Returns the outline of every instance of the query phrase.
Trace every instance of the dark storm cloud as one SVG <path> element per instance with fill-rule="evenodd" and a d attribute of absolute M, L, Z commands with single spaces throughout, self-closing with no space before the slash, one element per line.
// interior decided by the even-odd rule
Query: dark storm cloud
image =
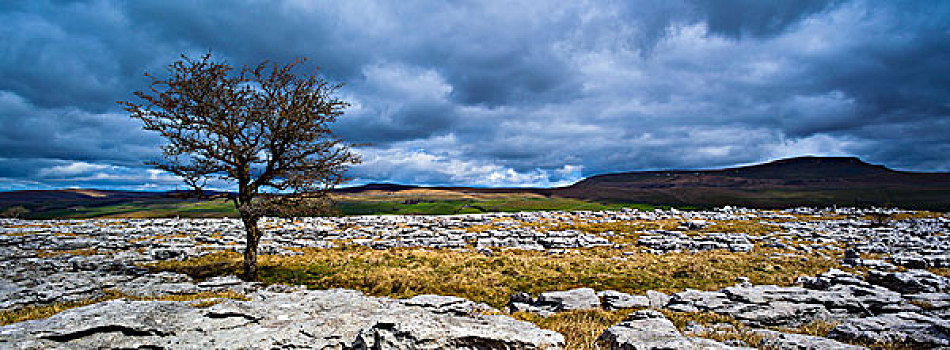
<path fill-rule="evenodd" d="M 31 104 L 21 97 L 8 92 L 0 92 L 0 119 L 3 123 L 3 132 L 0 136 L 0 158 L 13 159 L 49 159 L 87 161 L 93 162 L 103 161 L 115 164 L 140 164 L 142 158 L 156 155 L 160 141 L 157 137 L 138 131 L 138 124 L 121 114 L 95 114 L 75 108 L 44 109 Z"/>
<path fill-rule="evenodd" d="M 693 2 L 698 6 L 697 10 L 705 19 L 710 31 L 736 38 L 742 38 L 743 36 L 762 37 L 779 35 L 792 26 L 807 18 L 832 6 L 839 1 L 812 0 L 768 1 L 746 0 L 702 0 Z"/>
<path fill-rule="evenodd" d="M 306 55 L 327 79 L 346 83 L 339 95 L 353 105 L 338 125 L 338 134 L 350 141 L 371 144 L 361 149 L 366 161 L 351 174 L 361 182 L 381 181 L 484 186 L 565 184 L 591 174 L 641 169 L 721 167 L 805 154 L 858 156 L 870 161 L 908 170 L 950 170 L 950 69 L 950 6 L 946 2 L 705 0 L 559 3 L 481 1 L 440 3 L 425 2 L 189 1 L 9 1 L 0 5 L 0 189 L 70 187 L 173 188 L 178 180 L 140 165 L 142 160 L 158 158 L 160 139 L 139 129 L 114 103 L 147 86 L 146 71 L 158 74 L 180 54 L 198 55 L 209 51 L 236 66 L 268 59 L 281 63 Z"/>

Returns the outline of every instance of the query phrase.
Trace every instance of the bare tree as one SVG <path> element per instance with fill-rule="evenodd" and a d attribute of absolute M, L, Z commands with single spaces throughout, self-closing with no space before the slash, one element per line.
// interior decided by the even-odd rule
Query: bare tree
<path fill-rule="evenodd" d="M 244 279 L 257 280 L 257 250 L 261 234 L 258 223 L 263 216 L 300 216 L 320 214 L 328 207 L 329 199 L 327 190 L 345 181 L 343 174 L 349 166 L 361 160 L 349 150 L 349 146 L 333 135 L 329 127 L 349 104 L 333 96 L 341 85 L 330 83 L 314 74 L 295 74 L 295 68 L 306 60 L 298 60 L 282 66 L 265 62 L 236 71 L 229 64 L 214 61 L 209 53 L 197 60 L 186 56 L 168 66 L 168 78 L 162 79 L 146 73 L 152 81 L 150 91 L 134 92 L 144 103 L 120 102 L 132 117 L 144 122 L 144 129 L 157 132 L 169 142 L 163 147 L 164 161 L 147 163 L 179 176 L 198 193 L 212 179 L 222 179 L 236 184 L 238 191 L 232 198 L 246 229 L 246 244 L 244 256 Z"/>

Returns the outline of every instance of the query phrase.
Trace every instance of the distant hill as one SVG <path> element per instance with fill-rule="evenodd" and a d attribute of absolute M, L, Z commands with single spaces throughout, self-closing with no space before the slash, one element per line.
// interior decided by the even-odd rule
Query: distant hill
<path fill-rule="evenodd" d="M 32 190 L 10 191 L 0 191 L 0 208 L 12 205 L 34 205 L 40 203 L 52 204 L 61 203 L 81 204 L 87 202 L 99 204 L 112 203 L 119 203 L 131 200 L 148 199 L 176 199 L 188 197 L 192 192 L 188 191 L 131 191 L 87 189 L 64 189 L 62 190 Z M 214 196 L 224 194 L 224 192 L 214 191 L 204 191 L 205 196 Z"/>
<path fill-rule="evenodd" d="M 42 202 L 96 202 L 100 203 L 104 202 L 115 201 L 119 202 L 134 199 L 165 197 L 169 196 L 167 192 L 149 192 L 127 191 L 101 190 L 79 189 L 65 189 L 63 190 L 31 190 L 0 192 L 0 207 L 4 207 L 10 205 L 27 205 Z"/>
<path fill-rule="evenodd" d="M 879 165 L 873 165 L 851 157 L 801 157 L 774 161 L 763 164 L 725 169 L 630 172 L 593 176 L 568 187 L 544 191 L 551 195 L 590 200 L 634 202 L 670 205 L 686 205 L 704 207 L 731 205 L 765 208 L 783 208 L 799 206 L 894 206 L 919 209 L 950 210 L 950 173 L 922 173 L 895 171 Z"/>
<path fill-rule="evenodd" d="M 110 208 L 111 212 L 126 210 L 130 211 L 148 207 L 164 208 L 163 216 L 176 216 L 184 204 L 200 201 L 192 198 L 193 191 L 169 191 L 165 192 L 145 191 L 132 191 L 81 189 L 64 189 L 62 190 L 36 190 L 6 191 L 0 192 L 0 210 L 13 206 L 21 206 L 29 210 L 28 218 L 48 218 L 71 217 L 89 217 L 96 216 L 97 208 Z M 204 195 L 210 197 L 220 196 L 224 192 L 210 191 L 205 191 Z"/>
<path fill-rule="evenodd" d="M 880 165 L 873 165 L 852 157 L 801 157 L 779 160 L 763 164 L 725 169 L 650 171 L 618 173 L 593 176 L 565 188 L 506 188 L 428 187 L 393 184 L 371 184 L 333 190 L 336 195 L 358 201 L 378 201 L 374 205 L 361 204 L 367 213 L 393 213 L 397 206 L 378 203 L 397 198 L 405 205 L 438 201 L 483 200 L 523 196 L 607 203 L 632 203 L 649 205 L 706 208 L 729 205 L 759 208 L 787 208 L 801 206 L 885 206 L 927 210 L 950 211 L 950 173 L 926 173 L 895 171 Z M 28 216 L 38 218 L 67 217 L 87 217 L 128 212 L 143 212 L 147 215 L 174 216 L 184 214 L 196 216 L 234 214 L 230 203 L 204 204 L 186 197 L 187 191 L 150 192 L 68 189 L 66 190 L 0 192 L 0 209 L 20 204 L 33 212 Z M 529 201 L 504 207 L 510 210 L 521 208 L 532 210 L 540 204 Z M 206 192 L 212 196 L 221 196 L 224 192 Z"/>

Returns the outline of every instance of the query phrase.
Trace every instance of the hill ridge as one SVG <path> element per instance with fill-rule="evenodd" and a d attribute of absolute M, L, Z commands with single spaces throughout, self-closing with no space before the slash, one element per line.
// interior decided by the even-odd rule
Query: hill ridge
<path fill-rule="evenodd" d="M 719 169 L 691 170 L 668 170 L 625 172 L 590 176 L 570 186 L 551 188 L 487 188 L 401 185 L 392 183 L 374 183 L 332 190 L 339 194 L 413 191 L 425 197 L 427 189 L 463 193 L 520 193 L 595 201 L 702 207 L 711 207 L 728 205 L 761 208 L 784 208 L 800 206 L 896 206 L 911 209 L 950 210 L 950 173 L 897 171 L 884 166 L 867 163 L 856 157 L 825 157 L 807 156 L 781 159 L 758 164 Z M 139 200 L 184 200 L 175 195 L 181 191 L 155 192 L 84 189 L 44 190 L 0 192 L 0 208 L 18 204 L 43 202 L 50 205 L 61 206 L 117 204 Z"/>

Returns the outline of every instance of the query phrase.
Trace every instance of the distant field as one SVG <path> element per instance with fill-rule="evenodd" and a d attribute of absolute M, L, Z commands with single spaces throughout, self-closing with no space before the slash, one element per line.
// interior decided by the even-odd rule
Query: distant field
<path fill-rule="evenodd" d="M 118 204 L 99 206 L 75 206 L 64 208 L 34 211 L 28 214 L 25 218 L 40 219 L 69 218 L 127 217 L 136 218 L 199 217 L 207 217 L 238 216 L 232 204 L 223 199 L 209 200 L 184 200 L 156 199 L 154 200 L 141 200 Z"/>
<path fill-rule="evenodd" d="M 613 203 L 609 204 L 572 199 L 560 198 L 513 198 L 509 199 L 489 199 L 449 200 L 425 199 L 396 201 L 374 200 L 343 200 L 337 203 L 336 208 L 342 215 L 398 214 L 407 215 L 413 214 L 424 215 L 443 215 L 494 212 L 544 211 L 563 210 L 567 211 L 580 210 L 606 210 L 624 208 L 635 208 L 647 210 L 653 210 L 653 206 L 638 204 L 621 204 Z"/>
<path fill-rule="evenodd" d="M 630 203 L 607 203 L 568 198 L 548 197 L 534 194 L 516 193 L 471 193 L 447 191 L 412 190 L 395 192 L 370 191 L 366 193 L 337 195 L 333 215 L 444 215 L 495 212 L 539 211 L 612 210 L 623 208 L 634 208 L 644 210 L 653 210 L 654 206 Z M 115 217 L 148 218 L 179 217 L 187 218 L 200 217 L 237 217 L 233 204 L 224 199 L 203 200 L 163 198 L 129 200 L 124 202 L 98 206 L 87 201 L 79 205 L 64 204 L 54 208 L 44 207 L 35 207 L 24 217 L 35 219 Z"/>

